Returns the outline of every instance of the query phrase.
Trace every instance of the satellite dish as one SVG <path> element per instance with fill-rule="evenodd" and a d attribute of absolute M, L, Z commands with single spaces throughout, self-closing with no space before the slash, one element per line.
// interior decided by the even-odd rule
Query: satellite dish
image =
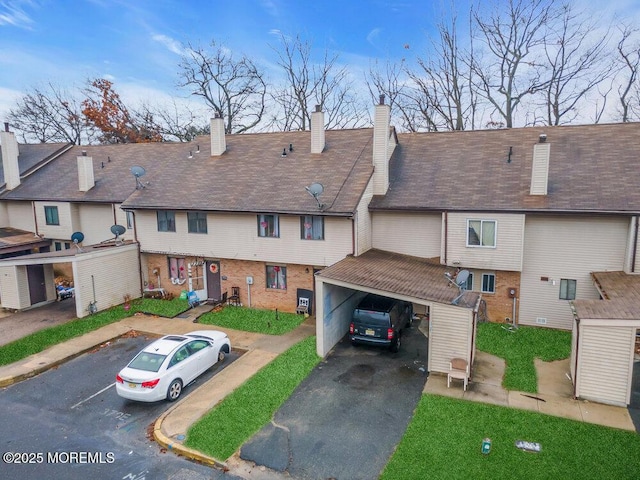
<path fill-rule="evenodd" d="M 319 209 L 322 210 L 325 206 L 319 200 L 319 195 L 323 193 L 324 189 L 323 185 L 321 183 L 315 182 L 309 186 L 305 186 L 305 190 L 316 200 Z"/>
<path fill-rule="evenodd" d="M 137 178 L 139 178 L 145 175 L 146 172 L 144 168 L 140 166 L 134 166 L 130 168 L 132 174 Z"/>
<path fill-rule="evenodd" d="M 145 185 L 140 181 L 140 177 L 144 176 L 146 172 L 144 168 L 140 166 L 133 166 L 130 170 L 136 180 L 136 189 L 144 189 Z"/>
<path fill-rule="evenodd" d="M 461 288 L 466 285 L 466 283 L 469 277 L 470 273 L 468 270 L 461 270 L 457 275 L 455 281 L 457 285 Z"/>
<path fill-rule="evenodd" d="M 81 243 L 84 239 L 84 235 L 83 233 L 78 231 L 79 232 L 75 232 L 71 235 L 71 239 L 74 244 L 76 244 Z"/>
<path fill-rule="evenodd" d="M 126 232 L 126 228 L 125 227 L 121 225 L 115 224 L 110 227 L 111 232 L 117 237 L 124 234 Z"/>
<path fill-rule="evenodd" d="M 73 243 L 78 249 L 79 252 L 83 252 L 82 251 L 80 247 L 79 244 L 83 242 L 84 238 L 84 234 L 83 233 L 78 231 L 79 232 L 75 232 L 71 235 L 71 239 Z"/>

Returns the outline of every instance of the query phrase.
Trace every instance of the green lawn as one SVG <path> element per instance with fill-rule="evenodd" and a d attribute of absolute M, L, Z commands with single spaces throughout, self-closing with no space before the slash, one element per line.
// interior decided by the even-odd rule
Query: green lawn
<path fill-rule="evenodd" d="M 402 440 L 380 478 L 384 480 L 421 479 L 504 479 L 542 480 L 553 479 L 637 479 L 640 471 L 640 434 L 521 410 L 431 395 L 424 395 Z M 517 440 L 541 443 L 541 453 L 524 452 L 514 447 Z M 481 444 L 484 437 L 491 438 L 492 446 L 489 456 L 481 454 Z"/>
<path fill-rule="evenodd" d="M 116 306 L 81 319 L 77 319 L 39 331 L 0 347 L 0 366 L 12 363 L 44 350 L 52 346 L 84 334 L 120 320 L 138 312 L 145 312 L 161 316 L 172 317 L 189 308 L 188 301 L 176 299 L 172 300 L 136 299 L 131 302 L 131 308 L 128 312 L 121 306 Z"/>
<path fill-rule="evenodd" d="M 478 349 L 505 359 L 506 367 L 503 385 L 505 389 L 537 393 L 537 377 L 534 362 L 535 357 L 545 361 L 553 361 L 568 358 L 571 350 L 571 332 L 543 328 L 522 326 L 516 329 L 510 330 L 505 324 L 491 323 L 480 323 L 478 327 L 476 345 Z"/>
<path fill-rule="evenodd" d="M 315 351 L 315 335 L 298 343 L 276 358 L 228 396 L 219 404 L 189 429 L 185 445 L 220 460 L 224 460 L 231 456 L 240 446 L 272 419 L 273 415 L 299 384 L 311 371 L 320 360 Z"/>
<path fill-rule="evenodd" d="M 198 319 L 199 323 L 213 325 L 245 331 L 267 334 L 277 335 L 281 335 L 294 329 L 302 323 L 305 319 L 303 315 L 251 308 L 230 306 L 226 306 L 221 310 L 204 314 Z"/>

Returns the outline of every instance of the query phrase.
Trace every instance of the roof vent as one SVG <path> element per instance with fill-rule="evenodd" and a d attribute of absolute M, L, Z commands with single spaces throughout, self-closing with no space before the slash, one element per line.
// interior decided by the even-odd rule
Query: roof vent
<path fill-rule="evenodd" d="M 547 139 L 547 135 L 543 133 L 539 135 L 539 143 L 545 143 Z"/>

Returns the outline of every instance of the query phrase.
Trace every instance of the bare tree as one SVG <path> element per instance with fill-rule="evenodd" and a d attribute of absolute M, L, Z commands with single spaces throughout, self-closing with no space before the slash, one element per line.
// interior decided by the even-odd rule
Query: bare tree
<path fill-rule="evenodd" d="M 555 14 L 552 0 L 509 0 L 505 13 L 496 9 L 486 15 L 477 11 L 473 12 L 474 19 L 478 29 L 478 39 L 488 48 L 485 55 L 475 57 L 471 66 L 474 77 L 474 83 L 479 92 L 495 110 L 507 128 L 513 127 L 516 109 L 526 97 L 530 97 L 547 88 L 549 83 L 546 73 L 547 66 L 544 57 L 544 46 L 547 41 L 547 29 L 550 20 Z"/>
<path fill-rule="evenodd" d="M 617 51 L 623 77 L 622 82 L 618 88 L 618 92 L 621 109 L 621 122 L 629 122 L 640 118 L 640 82 L 639 78 L 640 70 L 640 40 L 637 39 L 639 29 L 624 25 L 620 27 L 622 36 L 617 45 Z"/>
<path fill-rule="evenodd" d="M 607 78 L 611 71 L 610 62 L 605 63 L 604 53 L 609 34 L 595 37 L 591 34 L 597 28 L 596 21 L 587 21 L 585 15 L 575 13 L 569 4 L 562 6 L 562 15 L 558 21 L 558 28 L 551 34 L 545 45 L 545 51 L 549 67 L 550 77 L 547 87 L 542 91 L 546 110 L 546 122 L 549 126 L 572 122 L 580 113 L 579 104 Z"/>
<path fill-rule="evenodd" d="M 265 110 L 266 85 L 263 73 L 254 62 L 247 57 L 235 58 L 230 50 L 212 41 L 209 50 L 199 46 L 195 47 L 188 43 L 179 65 L 180 86 L 188 89 L 192 95 L 203 98 L 204 102 L 225 120 L 225 133 L 240 133 L 248 131 L 257 126 L 262 120 Z"/>
<path fill-rule="evenodd" d="M 80 102 L 71 94 L 50 82 L 42 87 L 34 87 L 28 90 L 26 94 L 18 100 L 15 108 L 10 110 L 8 114 L 8 120 L 16 130 L 20 131 L 24 141 L 35 140 L 43 143 L 50 142 L 68 142 L 76 144 L 89 141 L 92 136 L 91 128 L 86 124 Z"/>
<path fill-rule="evenodd" d="M 406 110 L 407 104 L 403 100 L 403 94 L 406 84 L 404 65 L 404 59 L 399 63 L 387 61 L 383 67 L 377 60 L 370 65 L 369 70 L 365 75 L 365 82 L 367 86 L 372 103 L 376 104 L 379 100 L 380 95 L 384 95 L 390 108 L 393 123 L 401 129 L 411 131 L 412 122 L 409 121 L 410 115 Z"/>
<path fill-rule="evenodd" d="M 409 94 L 421 115 L 424 126 L 427 130 L 462 130 L 473 127 L 473 113 L 476 108 L 476 100 L 474 91 L 470 87 L 468 83 L 472 73 L 469 67 L 471 55 L 461 49 L 458 41 L 457 24 L 457 19 L 455 15 L 448 22 L 442 21 L 438 24 L 438 38 L 432 41 L 433 51 L 428 53 L 427 59 L 418 58 L 419 71 L 408 73 L 414 84 L 413 92 Z"/>
<path fill-rule="evenodd" d="M 179 105 L 174 98 L 171 104 L 162 106 L 158 105 L 143 104 L 136 112 L 136 116 L 150 119 L 154 126 L 154 130 L 160 133 L 165 141 L 170 141 L 189 142 L 199 135 L 209 135 L 209 124 L 203 124 L 200 120 L 205 117 L 198 114 L 188 107 L 184 105 Z"/>
<path fill-rule="evenodd" d="M 325 121 L 325 128 L 341 128 L 362 126 L 370 121 L 366 108 L 355 91 L 347 69 L 338 65 L 338 54 L 330 55 L 326 49 L 320 62 L 314 63 L 312 59 L 312 44 L 298 36 L 292 39 L 280 34 L 280 48 L 273 48 L 278 55 L 278 65 L 284 70 L 285 82 L 281 88 L 276 88 L 272 98 L 279 107 L 279 115 L 271 119 L 273 125 L 281 130 L 309 130 L 311 114 L 316 105 L 321 105 L 327 114 Z"/>

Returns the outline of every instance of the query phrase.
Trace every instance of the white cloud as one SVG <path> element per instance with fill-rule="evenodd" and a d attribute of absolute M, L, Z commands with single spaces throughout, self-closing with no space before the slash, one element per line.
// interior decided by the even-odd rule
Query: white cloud
<path fill-rule="evenodd" d="M 7 119 L 8 113 L 10 109 L 15 108 L 17 100 L 22 97 L 23 93 L 17 90 L 0 87 L 0 121 L 3 122 Z"/>
<path fill-rule="evenodd" d="M 29 29 L 33 21 L 24 10 L 23 6 L 31 6 L 34 4 L 29 0 L 0 0 L 0 26 L 4 25 L 8 25 L 21 28 Z"/>
<path fill-rule="evenodd" d="M 153 40 L 163 45 L 170 51 L 178 55 L 182 56 L 185 52 L 180 42 L 168 36 L 161 34 L 155 34 L 151 36 Z"/>

